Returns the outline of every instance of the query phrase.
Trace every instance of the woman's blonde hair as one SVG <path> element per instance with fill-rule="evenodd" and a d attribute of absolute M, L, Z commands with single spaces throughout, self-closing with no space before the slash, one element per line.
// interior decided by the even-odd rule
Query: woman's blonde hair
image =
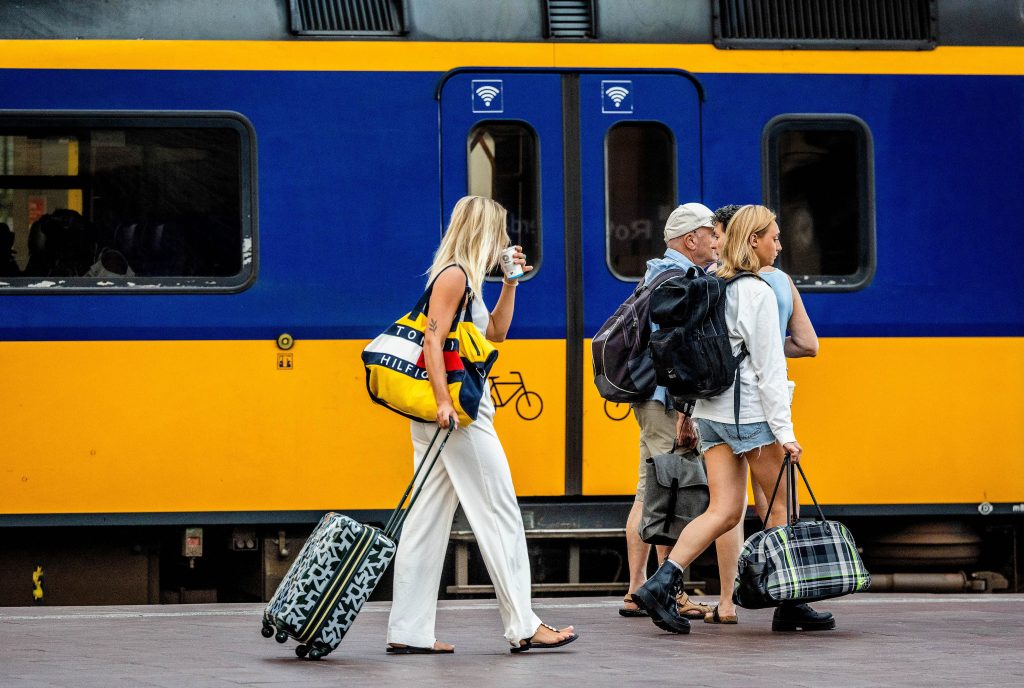
<path fill-rule="evenodd" d="M 506 230 L 507 213 L 504 207 L 491 199 L 479 196 L 467 196 L 460 199 L 454 206 L 449 224 L 435 255 L 429 273 L 429 280 L 433 280 L 443 269 L 454 264 L 465 270 L 471 287 L 477 295 L 481 294 L 483 281 L 487 273 L 499 264 L 501 251 L 511 242 Z"/>
<path fill-rule="evenodd" d="M 728 223 L 725 233 L 725 243 L 721 253 L 722 266 L 716 272 L 717 276 L 727 279 L 740 272 L 758 272 L 761 265 L 749 241 L 751 235 L 763 236 L 777 216 L 767 207 L 756 205 L 746 205 L 739 209 Z"/>

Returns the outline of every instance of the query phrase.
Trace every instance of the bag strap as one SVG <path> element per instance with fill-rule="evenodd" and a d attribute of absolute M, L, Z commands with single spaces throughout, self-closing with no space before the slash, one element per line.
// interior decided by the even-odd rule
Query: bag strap
<path fill-rule="evenodd" d="M 734 381 L 734 419 L 737 437 L 740 437 L 739 420 L 741 397 L 741 384 L 740 369 L 739 365 L 742 360 L 747 354 L 745 345 L 739 357 L 736 358 L 737 362 L 737 366 Z"/>
<path fill-rule="evenodd" d="M 456 267 L 461 270 L 466 278 L 466 291 L 455 313 L 452 324 L 449 330 L 450 333 L 457 331 L 459 322 L 466 320 L 470 302 L 473 297 L 473 291 L 469 284 L 468 277 L 464 269 L 456 264 L 454 264 L 443 269 L 428 285 L 426 289 L 409 314 L 412 319 L 415 319 L 420 313 L 427 314 L 433 287 L 437 280 L 444 272 L 452 267 Z"/>
<path fill-rule="evenodd" d="M 765 519 L 762 522 L 762 530 L 767 529 L 767 523 L 771 513 L 780 483 L 789 466 L 790 458 L 790 454 L 787 452 L 785 456 L 770 499 L 766 511 Z M 787 502 L 787 516 L 788 514 L 789 505 Z"/>
<path fill-rule="evenodd" d="M 741 350 L 739 355 L 735 357 L 736 369 L 734 387 L 734 417 L 737 436 L 739 436 L 739 418 L 741 395 L 740 391 L 741 387 L 740 368 L 741 362 L 749 353 L 744 343 L 741 342 Z M 726 287 L 744 277 L 753 277 L 761 279 L 758 274 L 748 271 L 742 271 L 725 280 Z"/>
<path fill-rule="evenodd" d="M 642 281 L 638 285 L 636 292 L 637 293 L 644 289 L 655 290 L 662 284 L 672 278 L 684 276 L 689 276 L 689 271 L 694 268 L 685 269 L 681 268 L 669 268 L 656 275 L 648 285 Z"/>
<path fill-rule="evenodd" d="M 816 499 L 800 463 L 795 464 L 806 487 L 814 505 L 818 513 L 819 519 L 822 521 L 826 521 L 824 513 Z"/>
<path fill-rule="evenodd" d="M 766 513 L 765 518 L 762 522 L 762 530 L 767 528 L 767 523 L 777 492 L 783 476 L 785 473 L 787 480 L 787 524 L 795 523 L 794 517 L 798 512 L 798 503 L 796 473 L 798 471 L 808 491 L 817 512 L 820 521 L 826 521 L 824 514 L 812 491 L 802 467 L 799 463 L 793 464 L 790 453 L 786 452 Z"/>
<path fill-rule="evenodd" d="M 438 427 L 425 452 L 423 458 L 419 463 L 410 482 L 395 509 L 390 516 L 383 530 L 383 534 L 394 540 L 397 540 L 397 534 L 400 530 L 409 512 L 421 493 L 426 480 L 441 454 L 455 426 L 451 423 L 441 443 L 429 464 L 419 485 L 409 501 L 408 506 L 403 510 L 403 506 L 412 491 L 418 477 L 426 464 L 432 448 L 440 435 L 442 428 Z"/>

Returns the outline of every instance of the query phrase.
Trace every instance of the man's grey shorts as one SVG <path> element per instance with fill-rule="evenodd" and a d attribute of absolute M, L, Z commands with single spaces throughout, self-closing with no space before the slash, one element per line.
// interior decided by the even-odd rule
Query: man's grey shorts
<path fill-rule="evenodd" d="M 639 474 L 636 494 L 638 499 L 642 501 L 644 497 L 646 459 L 671 452 L 675 441 L 677 413 L 675 410 L 669 410 L 659 401 L 647 401 L 633 404 L 633 411 L 640 428 Z"/>

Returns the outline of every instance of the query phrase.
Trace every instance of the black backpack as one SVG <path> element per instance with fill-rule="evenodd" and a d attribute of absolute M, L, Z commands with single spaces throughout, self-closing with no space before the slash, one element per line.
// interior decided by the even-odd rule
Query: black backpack
<path fill-rule="evenodd" d="M 651 332 L 650 306 L 651 296 L 658 287 L 669 280 L 687 274 L 681 269 L 671 269 L 658 274 L 649 285 L 641 283 L 632 294 L 599 329 L 592 340 L 592 349 L 595 383 L 601 396 L 607 400 L 615 402 L 637 402 L 649 399 L 657 387 L 655 371 L 648 349 Z"/>
<path fill-rule="evenodd" d="M 744 277 L 759 277 L 752 272 L 741 272 L 727 280 L 705 273 L 698 268 L 691 268 L 683 275 L 674 277 L 659 285 L 650 298 L 651 319 L 662 328 L 650 336 L 650 351 L 658 385 L 664 386 L 675 401 L 713 398 L 726 391 L 736 379 L 740 362 L 747 354 L 745 347 L 737 357 L 732 354 L 725 317 L 725 294 L 727 285 Z M 736 399 L 738 413 L 739 388 L 737 384 Z"/>

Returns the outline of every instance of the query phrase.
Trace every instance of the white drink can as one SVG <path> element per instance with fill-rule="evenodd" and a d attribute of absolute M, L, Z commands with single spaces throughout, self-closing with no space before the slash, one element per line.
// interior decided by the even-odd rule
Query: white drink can
<path fill-rule="evenodd" d="M 514 255 L 517 251 L 516 246 L 510 246 L 502 251 L 500 259 L 500 266 L 506 280 L 518 279 L 524 275 L 521 265 L 514 262 Z"/>

